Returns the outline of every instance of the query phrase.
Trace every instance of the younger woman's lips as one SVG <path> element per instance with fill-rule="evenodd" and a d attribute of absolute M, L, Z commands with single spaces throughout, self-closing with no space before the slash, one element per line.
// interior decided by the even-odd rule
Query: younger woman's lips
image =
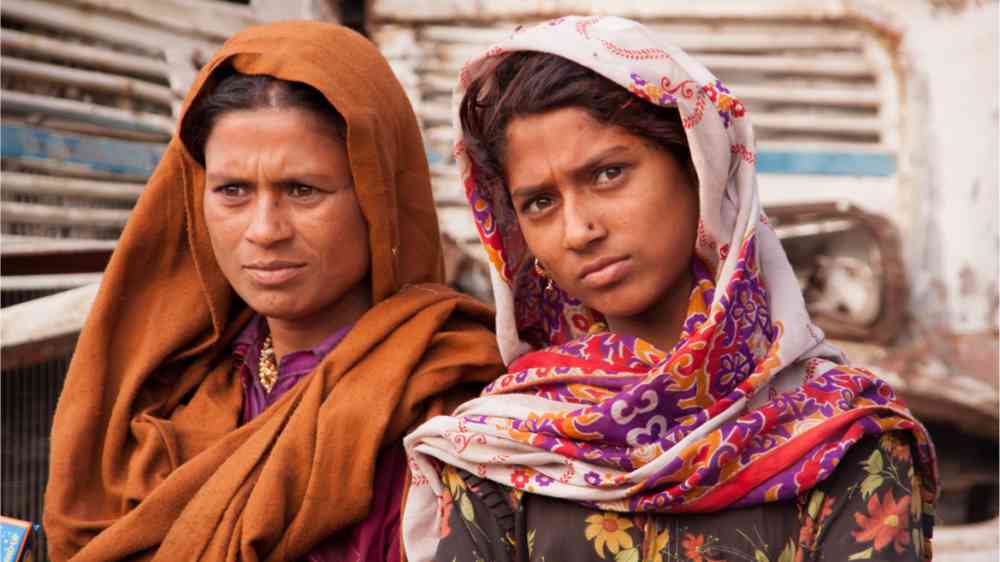
<path fill-rule="evenodd" d="M 265 286 L 278 286 L 286 283 L 297 277 L 305 268 L 301 265 L 288 265 L 279 267 L 246 267 L 244 268 L 247 273 L 257 284 Z"/>
<path fill-rule="evenodd" d="M 586 274 L 581 280 L 581 284 L 585 287 L 591 289 L 599 289 L 619 282 L 627 276 L 632 267 L 630 258 L 623 258 L 612 262 Z"/>

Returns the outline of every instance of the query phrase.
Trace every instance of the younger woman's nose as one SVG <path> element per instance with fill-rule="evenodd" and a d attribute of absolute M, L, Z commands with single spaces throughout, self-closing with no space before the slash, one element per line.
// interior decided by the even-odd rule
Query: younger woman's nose
<path fill-rule="evenodd" d="M 579 251 L 586 249 L 590 244 L 606 235 L 602 222 L 597 214 L 592 212 L 583 201 L 566 200 L 563 207 L 563 220 L 564 224 L 563 245 L 565 249 Z"/>

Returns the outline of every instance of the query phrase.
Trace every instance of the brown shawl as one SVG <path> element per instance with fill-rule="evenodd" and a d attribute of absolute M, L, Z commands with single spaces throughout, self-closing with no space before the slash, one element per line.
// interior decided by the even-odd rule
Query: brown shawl
<path fill-rule="evenodd" d="M 112 259 L 78 345 L 55 416 L 44 521 L 53 560 L 295 560 L 331 533 L 363 518 L 369 508 L 376 455 L 383 445 L 398 440 L 406 429 L 468 396 L 463 384 L 489 381 L 502 370 L 487 308 L 440 285 L 443 270 L 436 218 L 419 128 L 404 92 L 376 48 L 361 36 L 336 25 L 299 22 L 254 27 L 234 36 L 202 71 L 185 102 L 182 117 L 222 64 L 243 72 L 308 83 L 322 92 L 348 123 L 348 150 L 359 201 L 369 225 L 374 306 L 311 375 L 251 423 L 238 427 L 243 394 L 229 355 L 229 346 L 251 313 L 232 291 L 214 260 L 202 215 L 203 171 L 176 136 L 171 142 L 131 217 Z"/>

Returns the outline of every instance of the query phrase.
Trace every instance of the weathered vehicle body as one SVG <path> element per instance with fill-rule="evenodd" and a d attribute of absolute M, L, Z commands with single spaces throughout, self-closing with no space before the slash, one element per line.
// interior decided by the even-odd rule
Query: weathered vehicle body
<path fill-rule="evenodd" d="M 613 14 L 639 19 L 704 62 L 749 109 L 758 138 L 756 162 L 764 206 L 794 264 L 816 322 L 858 363 L 871 366 L 900 390 L 937 439 L 944 482 L 937 560 L 978 560 L 997 555 L 998 347 L 997 2 L 949 0 L 790 0 L 674 2 L 412 0 L 361 2 L 252 0 L 247 7 L 215 0 L 76 0 L 60 2 L 5 0 L 3 4 L 2 245 L 2 377 L 3 489 L 0 513 L 39 522 L 46 466 L 49 423 L 70 353 L 117 237 L 171 133 L 178 105 L 199 66 L 226 36 L 255 22 L 286 17 L 353 18 L 383 50 L 409 93 L 424 127 L 452 283 L 479 296 L 488 297 L 487 271 L 451 157 L 451 89 L 465 59 L 517 27 L 568 13 Z"/>

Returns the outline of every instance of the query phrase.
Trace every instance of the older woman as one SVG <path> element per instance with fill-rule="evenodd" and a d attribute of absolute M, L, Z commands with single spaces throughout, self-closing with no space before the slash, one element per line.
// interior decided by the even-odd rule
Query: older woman
<path fill-rule="evenodd" d="M 461 402 L 501 371 L 488 309 L 442 286 L 443 265 L 426 161 L 415 116 L 386 62 L 366 39 L 337 25 L 286 22 L 247 30 L 233 37 L 202 71 L 186 100 L 178 137 L 172 141 L 132 216 L 108 268 L 94 308 L 80 338 L 55 417 L 44 521 L 53 560 L 391 560 L 400 558 L 398 523 L 406 469 L 400 438 L 406 429 Z"/>
<path fill-rule="evenodd" d="M 851 367 L 811 323 L 788 260 L 758 204 L 754 140 L 746 108 L 709 71 L 635 22 L 611 17 L 564 17 L 517 33 L 465 66 L 455 95 L 460 135 L 456 151 L 484 247 L 492 260 L 498 341 L 509 371 L 454 414 L 432 419 L 405 439 L 415 469 L 403 521 L 409 560 L 637 560 L 927 560 L 937 482 L 932 447 L 925 432 L 884 382 L 863 369 Z"/>

